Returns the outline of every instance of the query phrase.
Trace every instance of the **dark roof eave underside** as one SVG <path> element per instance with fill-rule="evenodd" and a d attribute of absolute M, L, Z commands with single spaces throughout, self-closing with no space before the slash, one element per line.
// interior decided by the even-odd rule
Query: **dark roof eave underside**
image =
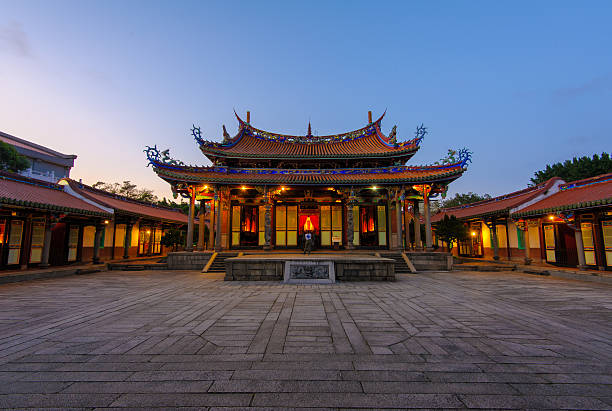
<path fill-rule="evenodd" d="M 59 206 L 51 204 L 41 203 L 29 201 L 17 200 L 10 198 L 4 197 L 0 199 L 0 203 L 19 207 L 30 208 L 47 211 L 61 212 L 78 215 L 89 216 L 94 216 L 105 217 L 112 216 L 112 214 L 103 212 L 97 212 L 69 207 Z"/>
<path fill-rule="evenodd" d="M 185 178 L 185 176 L 169 172 L 161 173 L 157 173 L 161 178 L 170 183 L 174 182 L 203 183 L 244 184 L 276 184 L 322 186 L 329 186 L 330 184 L 351 186 L 349 185 L 370 184 L 408 184 L 434 182 L 449 182 L 458 178 L 463 174 L 463 170 L 445 173 L 432 178 L 427 176 L 402 179 L 368 179 L 349 181 L 334 180 L 316 181 L 299 180 L 285 181 L 280 181 L 273 179 L 262 179 L 255 181 L 249 179 L 237 180 L 230 180 L 220 177 Z"/>

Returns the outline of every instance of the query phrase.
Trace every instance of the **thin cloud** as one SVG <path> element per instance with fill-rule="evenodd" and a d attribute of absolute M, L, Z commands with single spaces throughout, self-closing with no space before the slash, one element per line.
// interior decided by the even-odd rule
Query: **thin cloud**
<path fill-rule="evenodd" d="M 23 57 L 32 57 L 32 51 L 27 34 L 26 33 L 19 22 L 13 21 L 5 25 L 0 27 L 0 51 L 5 51 Z"/>
<path fill-rule="evenodd" d="M 605 74 L 607 75 L 597 77 L 589 81 L 574 87 L 559 88 L 553 92 L 553 95 L 558 98 L 574 98 L 588 93 L 595 92 L 612 88 L 612 73 Z"/>

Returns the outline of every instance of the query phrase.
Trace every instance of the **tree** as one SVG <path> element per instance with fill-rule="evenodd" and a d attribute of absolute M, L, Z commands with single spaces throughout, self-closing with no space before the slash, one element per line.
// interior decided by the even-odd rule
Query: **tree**
<path fill-rule="evenodd" d="M 448 251 L 451 251 L 453 242 L 468 239 L 468 229 L 463 222 L 459 220 L 454 216 L 445 215 L 443 219 L 436 224 L 436 233 L 437 237 L 448 245 Z"/>
<path fill-rule="evenodd" d="M 172 247 L 174 252 L 178 246 L 183 244 L 185 240 L 185 236 L 183 231 L 178 229 L 170 229 L 163 235 L 160 241 L 161 244 L 167 247 Z"/>
<path fill-rule="evenodd" d="M 172 208 L 180 211 L 187 215 L 189 214 L 189 202 L 184 202 L 178 203 L 174 201 L 168 200 L 163 196 L 163 199 L 156 202 L 156 204 L 161 206 L 166 207 Z M 199 208 L 198 201 L 196 201 L 194 209 L 196 217 L 199 213 Z"/>
<path fill-rule="evenodd" d="M 0 140 L 0 169 L 4 171 L 19 172 L 29 168 L 30 166 L 30 162 L 27 157 L 17 152 L 17 150 L 11 145 Z"/>
<path fill-rule="evenodd" d="M 591 158 L 587 156 L 580 157 L 546 166 L 544 170 L 536 171 L 531 181 L 531 185 L 537 185 L 546 181 L 554 177 L 559 177 L 567 182 L 579 180 L 603 174 L 612 173 L 612 159 L 608 153 L 604 152 L 600 155 L 594 154 Z"/>
<path fill-rule="evenodd" d="M 444 201 L 442 201 L 442 207 L 446 208 L 469 204 L 491 198 L 490 194 L 484 194 L 482 195 L 470 192 L 464 194 L 456 193 L 454 197 Z"/>
<path fill-rule="evenodd" d="M 92 185 L 93 188 L 99 189 L 113 194 L 117 194 L 132 199 L 151 203 L 155 203 L 158 201 L 158 197 L 154 195 L 152 190 L 146 188 L 138 189 L 136 185 L 131 183 L 128 179 L 121 184 L 117 183 L 108 184 L 102 181 L 99 181 Z"/>

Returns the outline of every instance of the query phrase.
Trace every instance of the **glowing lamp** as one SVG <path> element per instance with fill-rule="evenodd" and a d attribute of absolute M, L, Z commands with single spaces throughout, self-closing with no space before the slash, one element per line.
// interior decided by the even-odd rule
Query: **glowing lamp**
<path fill-rule="evenodd" d="M 104 223 L 105 224 L 109 224 L 109 220 L 105 220 Z"/>
<path fill-rule="evenodd" d="M 476 232 L 472 231 L 471 234 L 472 236 L 476 236 Z"/>
<path fill-rule="evenodd" d="M 243 186 L 241 186 L 241 190 L 244 191 L 246 190 L 246 188 L 243 184 Z"/>
<path fill-rule="evenodd" d="M 149 234 L 151 233 L 151 230 L 147 230 L 146 233 Z"/>
<path fill-rule="evenodd" d="M 550 215 L 552 216 L 549 216 L 549 220 L 552 220 L 550 221 L 554 220 L 554 216 Z"/>
<path fill-rule="evenodd" d="M 372 186 L 372 190 L 376 190 L 379 188 L 376 186 Z"/>

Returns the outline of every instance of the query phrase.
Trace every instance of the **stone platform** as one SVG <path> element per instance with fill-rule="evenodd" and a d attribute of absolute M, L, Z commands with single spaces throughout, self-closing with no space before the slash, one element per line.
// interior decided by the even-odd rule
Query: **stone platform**
<path fill-rule="evenodd" d="M 300 253 L 280 254 L 253 254 L 225 259 L 226 274 L 225 281 L 281 281 L 303 283 L 332 283 L 334 279 L 340 281 L 395 281 L 395 263 L 393 259 L 367 255 L 352 254 L 319 254 L 305 255 Z M 301 267 L 327 267 L 327 277 L 314 272 L 326 270 L 321 268 L 313 269 L 305 268 L 306 272 L 298 267 L 294 271 L 290 266 Z M 294 272 L 293 279 L 291 273 L 292 269 Z M 313 278 L 318 276 L 324 278 Z"/>

